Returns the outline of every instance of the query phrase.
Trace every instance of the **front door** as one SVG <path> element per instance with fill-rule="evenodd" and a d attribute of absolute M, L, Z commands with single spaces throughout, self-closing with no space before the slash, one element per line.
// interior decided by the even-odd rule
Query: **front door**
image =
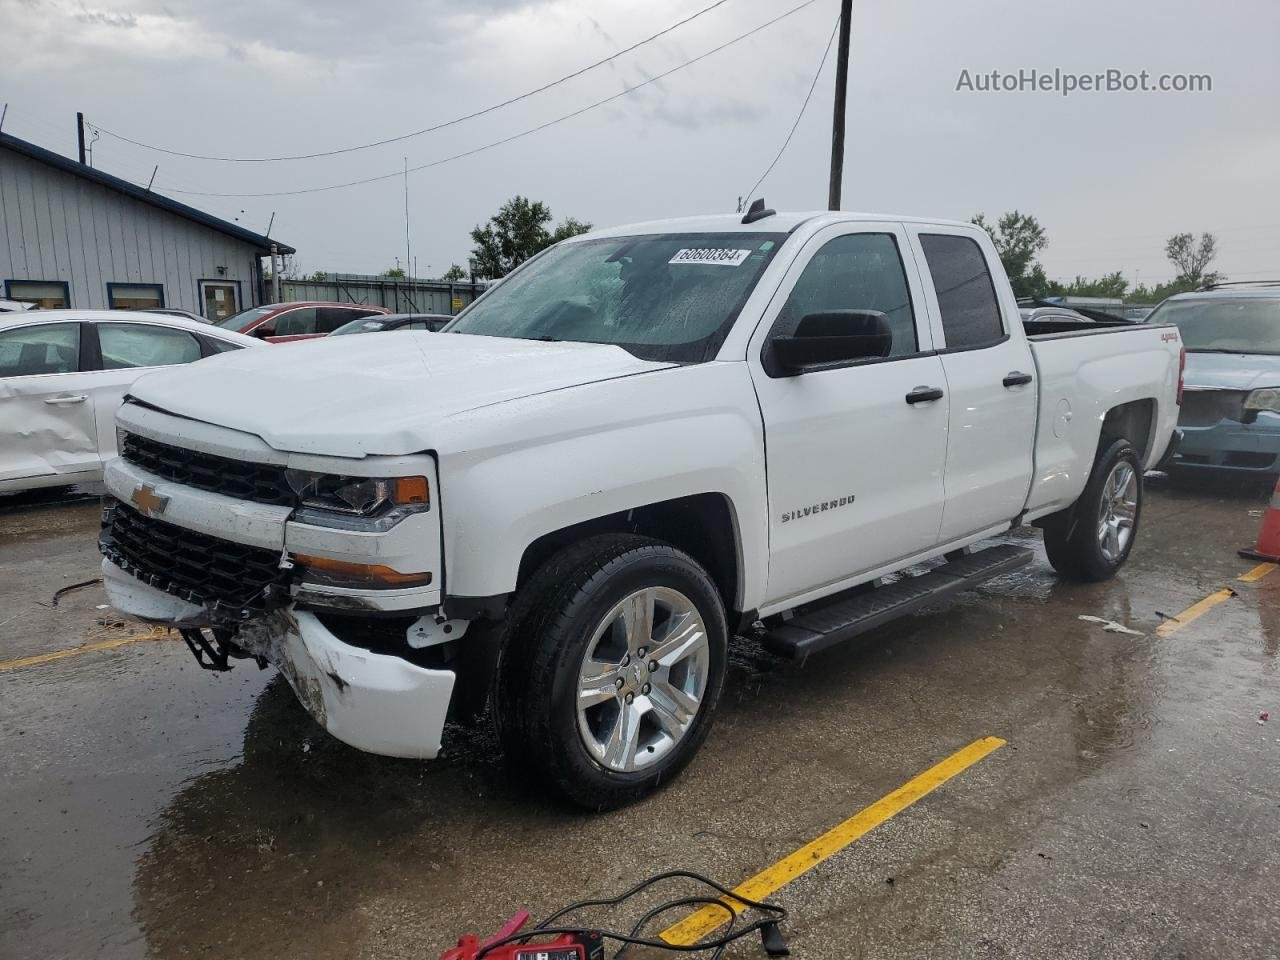
<path fill-rule="evenodd" d="M 217 323 L 239 312 L 238 297 L 238 284 L 202 280 L 200 283 L 204 317 L 212 323 Z"/>
<path fill-rule="evenodd" d="M 912 241 L 918 246 L 926 274 L 923 279 L 940 328 L 935 330 L 949 393 L 949 443 L 945 475 L 946 498 L 939 538 L 943 544 L 1014 520 L 1026 504 L 1031 479 L 1038 396 L 1033 356 L 1020 328 L 1018 307 L 1006 285 L 1003 304 L 992 279 L 992 270 L 1000 267 L 993 248 L 986 251 L 963 227 L 953 232 L 945 226 L 912 227 Z"/>
<path fill-rule="evenodd" d="M 943 507 L 943 470 L 946 456 L 948 400 L 943 391 L 942 361 L 934 353 L 918 272 L 903 265 L 908 242 L 902 226 L 885 223 L 843 223 L 820 232 L 807 243 L 785 277 L 749 347 L 749 359 L 764 421 L 770 528 L 769 604 L 781 604 L 935 546 Z M 771 356 L 769 337 L 791 333 L 805 314 L 842 310 L 871 310 L 885 313 L 894 337 L 887 357 L 786 375 Z"/>
<path fill-rule="evenodd" d="M 81 371 L 81 324 L 74 322 L 38 323 L 0 331 L 0 433 L 5 437 L 0 446 L 0 482 L 42 479 L 60 475 L 72 476 L 99 468 L 97 429 L 90 388 L 93 374 Z"/>

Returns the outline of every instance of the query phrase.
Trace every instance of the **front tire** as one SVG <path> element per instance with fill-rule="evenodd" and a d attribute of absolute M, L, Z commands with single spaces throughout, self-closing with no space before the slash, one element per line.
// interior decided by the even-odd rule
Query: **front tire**
<path fill-rule="evenodd" d="M 522 587 L 511 612 L 508 637 L 499 665 L 495 715 L 507 758 L 551 792 L 589 810 L 603 810 L 634 802 L 676 776 L 691 759 L 710 730 L 712 716 L 722 690 L 726 666 L 727 628 L 723 603 L 707 572 L 685 553 L 658 541 L 633 535 L 613 534 L 591 537 L 556 554 Z"/>
<path fill-rule="evenodd" d="M 1072 507 L 1049 518 L 1044 525 L 1044 542 L 1050 563 L 1064 578 L 1089 582 L 1100 582 L 1112 578 L 1127 559 L 1136 538 L 1141 511 L 1143 487 L 1141 460 L 1128 439 L 1116 439 L 1100 452 L 1084 492 Z"/>

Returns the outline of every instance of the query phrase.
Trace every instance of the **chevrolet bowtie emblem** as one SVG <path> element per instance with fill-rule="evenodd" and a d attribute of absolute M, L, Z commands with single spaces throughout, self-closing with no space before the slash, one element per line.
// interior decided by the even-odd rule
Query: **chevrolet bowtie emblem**
<path fill-rule="evenodd" d="M 132 503 L 146 516 L 151 517 L 161 514 L 166 508 L 170 498 L 166 496 L 157 494 L 154 488 L 148 484 L 142 484 L 134 490 L 130 498 Z"/>

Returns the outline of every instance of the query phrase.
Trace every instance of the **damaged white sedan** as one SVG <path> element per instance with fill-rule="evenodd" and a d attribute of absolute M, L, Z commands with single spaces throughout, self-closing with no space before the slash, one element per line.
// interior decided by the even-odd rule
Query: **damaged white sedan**
<path fill-rule="evenodd" d="M 61 309 L 0 314 L 0 447 L 0 493 L 92 482 L 101 479 L 103 463 L 116 455 L 114 415 L 127 389 L 139 376 L 157 367 L 188 363 L 226 351 L 263 346 L 262 341 L 186 319 L 143 312 Z"/>

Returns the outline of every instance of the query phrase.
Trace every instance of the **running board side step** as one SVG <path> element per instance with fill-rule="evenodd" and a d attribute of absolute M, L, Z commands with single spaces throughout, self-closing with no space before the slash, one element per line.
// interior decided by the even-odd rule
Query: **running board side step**
<path fill-rule="evenodd" d="M 921 575 L 905 577 L 891 584 L 810 607 L 767 633 L 762 640 L 766 648 L 777 655 L 793 659 L 802 659 L 813 653 L 867 632 L 902 616 L 913 613 L 928 604 L 939 602 L 989 579 L 1026 565 L 1034 557 L 1033 550 L 1009 545 L 1002 545 L 985 549 L 942 564 Z"/>

